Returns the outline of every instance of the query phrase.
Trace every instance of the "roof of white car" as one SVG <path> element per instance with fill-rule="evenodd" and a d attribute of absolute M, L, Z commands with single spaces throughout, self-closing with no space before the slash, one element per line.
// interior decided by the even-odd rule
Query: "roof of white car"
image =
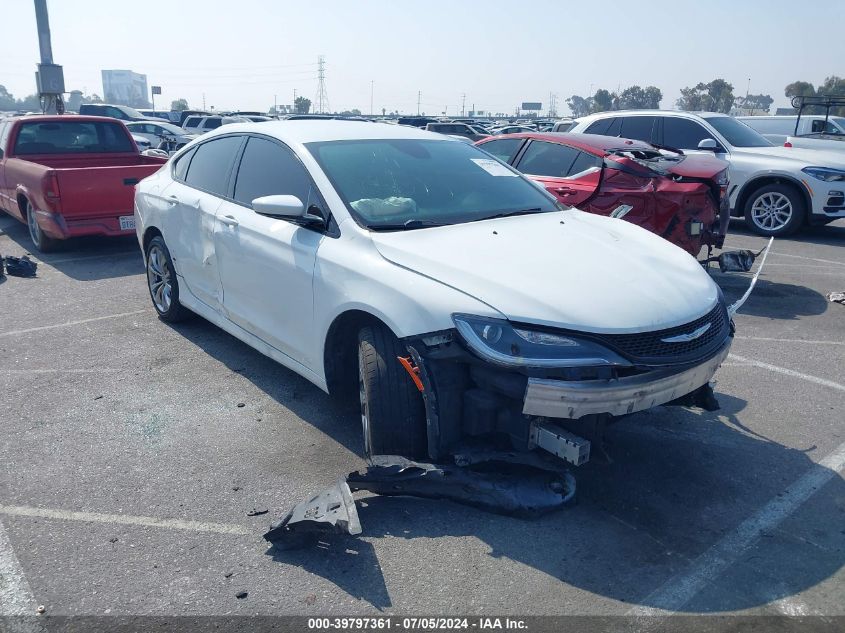
<path fill-rule="evenodd" d="M 610 116 L 629 115 L 649 115 L 676 116 L 685 118 L 706 117 L 726 117 L 730 116 L 723 113 L 702 111 L 664 110 L 654 109 L 656 110 L 618 110 L 599 112 L 576 119 L 577 122 L 603 118 Z"/>
<path fill-rule="evenodd" d="M 442 134 L 424 131 L 414 127 L 378 123 L 337 120 L 283 120 L 265 122 L 228 124 L 214 131 L 215 135 L 220 134 L 240 132 L 252 132 L 273 136 L 288 143 L 305 143 L 340 140 L 381 139 L 403 139 L 454 140 Z"/>

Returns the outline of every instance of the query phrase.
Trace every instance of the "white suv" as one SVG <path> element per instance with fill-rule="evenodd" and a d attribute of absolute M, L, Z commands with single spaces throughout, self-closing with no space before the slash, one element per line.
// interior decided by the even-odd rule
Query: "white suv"
<path fill-rule="evenodd" d="M 845 156 L 840 152 L 813 150 L 776 146 L 748 126 L 727 115 L 717 113 L 652 110 L 605 112 L 578 119 L 571 132 L 610 135 L 642 140 L 653 144 L 695 152 L 709 152 L 730 162 L 730 183 L 728 191 L 732 216 L 744 216 L 746 223 L 753 231 L 766 236 L 780 236 L 793 233 L 806 224 L 826 224 L 838 218 L 845 218 Z"/>

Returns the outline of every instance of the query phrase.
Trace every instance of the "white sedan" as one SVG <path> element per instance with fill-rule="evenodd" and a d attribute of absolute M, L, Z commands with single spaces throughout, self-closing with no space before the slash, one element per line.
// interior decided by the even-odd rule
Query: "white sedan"
<path fill-rule="evenodd" d="M 730 316 L 719 289 L 695 260 L 669 242 L 626 222 L 564 208 L 523 176 L 476 147 L 445 136 L 402 126 L 330 120 L 229 124 L 192 142 L 136 188 L 135 216 L 153 304 L 161 319 L 174 322 L 195 312 L 334 395 L 360 396 L 365 453 L 438 459 L 472 437 L 487 437 L 516 449 L 545 448 L 578 463 L 563 450 L 601 421 L 680 399 L 693 404 L 727 354 L 734 334 Z"/>

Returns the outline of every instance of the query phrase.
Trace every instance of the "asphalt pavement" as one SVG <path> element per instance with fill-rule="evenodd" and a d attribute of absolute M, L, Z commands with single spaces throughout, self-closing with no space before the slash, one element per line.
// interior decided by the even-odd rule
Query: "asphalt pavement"
<path fill-rule="evenodd" d="M 52 615 L 392 614 L 636 614 L 660 612 L 816 615 L 845 615 L 845 306 L 826 301 L 825 293 L 845 289 L 845 220 L 776 241 L 760 282 L 736 320 L 738 331 L 731 355 L 717 374 L 716 394 L 723 408 L 715 413 L 663 407 L 625 419 L 609 430 L 607 456 L 573 470 L 578 482 L 578 504 L 534 521 L 497 516 L 448 502 L 371 496 L 358 505 L 364 533 L 358 538 L 338 537 L 317 548 L 290 552 L 271 551 L 261 534 L 288 508 L 363 465 L 359 417 L 304 380 L 200 318 L 173 327 L 156 318 L 146 288 L 141 256 L 135 238 L 78 240 L 56 253 L 40 256 L 37 279 L 7 278 L 0 288 L 0 614 L 33 613 L 40 604 Z M 30 247 L 25 226 L 0 214 L 0 254 L 23 255 Z M 734 222 L 728 247 L 759 249 L 766 242 Z M 749 275 L 713 273 L 728 297 L 738 297 L 748 284 Z"/>

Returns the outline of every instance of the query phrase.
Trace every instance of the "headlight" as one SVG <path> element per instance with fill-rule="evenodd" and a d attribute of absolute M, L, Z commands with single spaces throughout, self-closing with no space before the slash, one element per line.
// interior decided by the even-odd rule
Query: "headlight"
<path fill-rule="evenodd" d="M 457 314 L 452 318 L 460 335 L 473 352 L 485 360 L 498 365 L 513 367 L 574 367 L 615 365 L 630 366 L 628 361 L 598 343 L 572 336 L 535 329 L 516 327 L 504 320 Z"/>
<path fill-rule="evenodd" d="M 729 182 L 729 171 L 730 170 L 726 169 L 716 174 L 715 178 L 716 184 L 722 187 L 728 186 Z"/>
<path fill-rule="evenodd" d="M 822 167 L 807 167 L 802 169 L 803 172 L 813 177 L 826 182 L 834 182 L 845 181 L 845 171 L 837 169 Z"/>

